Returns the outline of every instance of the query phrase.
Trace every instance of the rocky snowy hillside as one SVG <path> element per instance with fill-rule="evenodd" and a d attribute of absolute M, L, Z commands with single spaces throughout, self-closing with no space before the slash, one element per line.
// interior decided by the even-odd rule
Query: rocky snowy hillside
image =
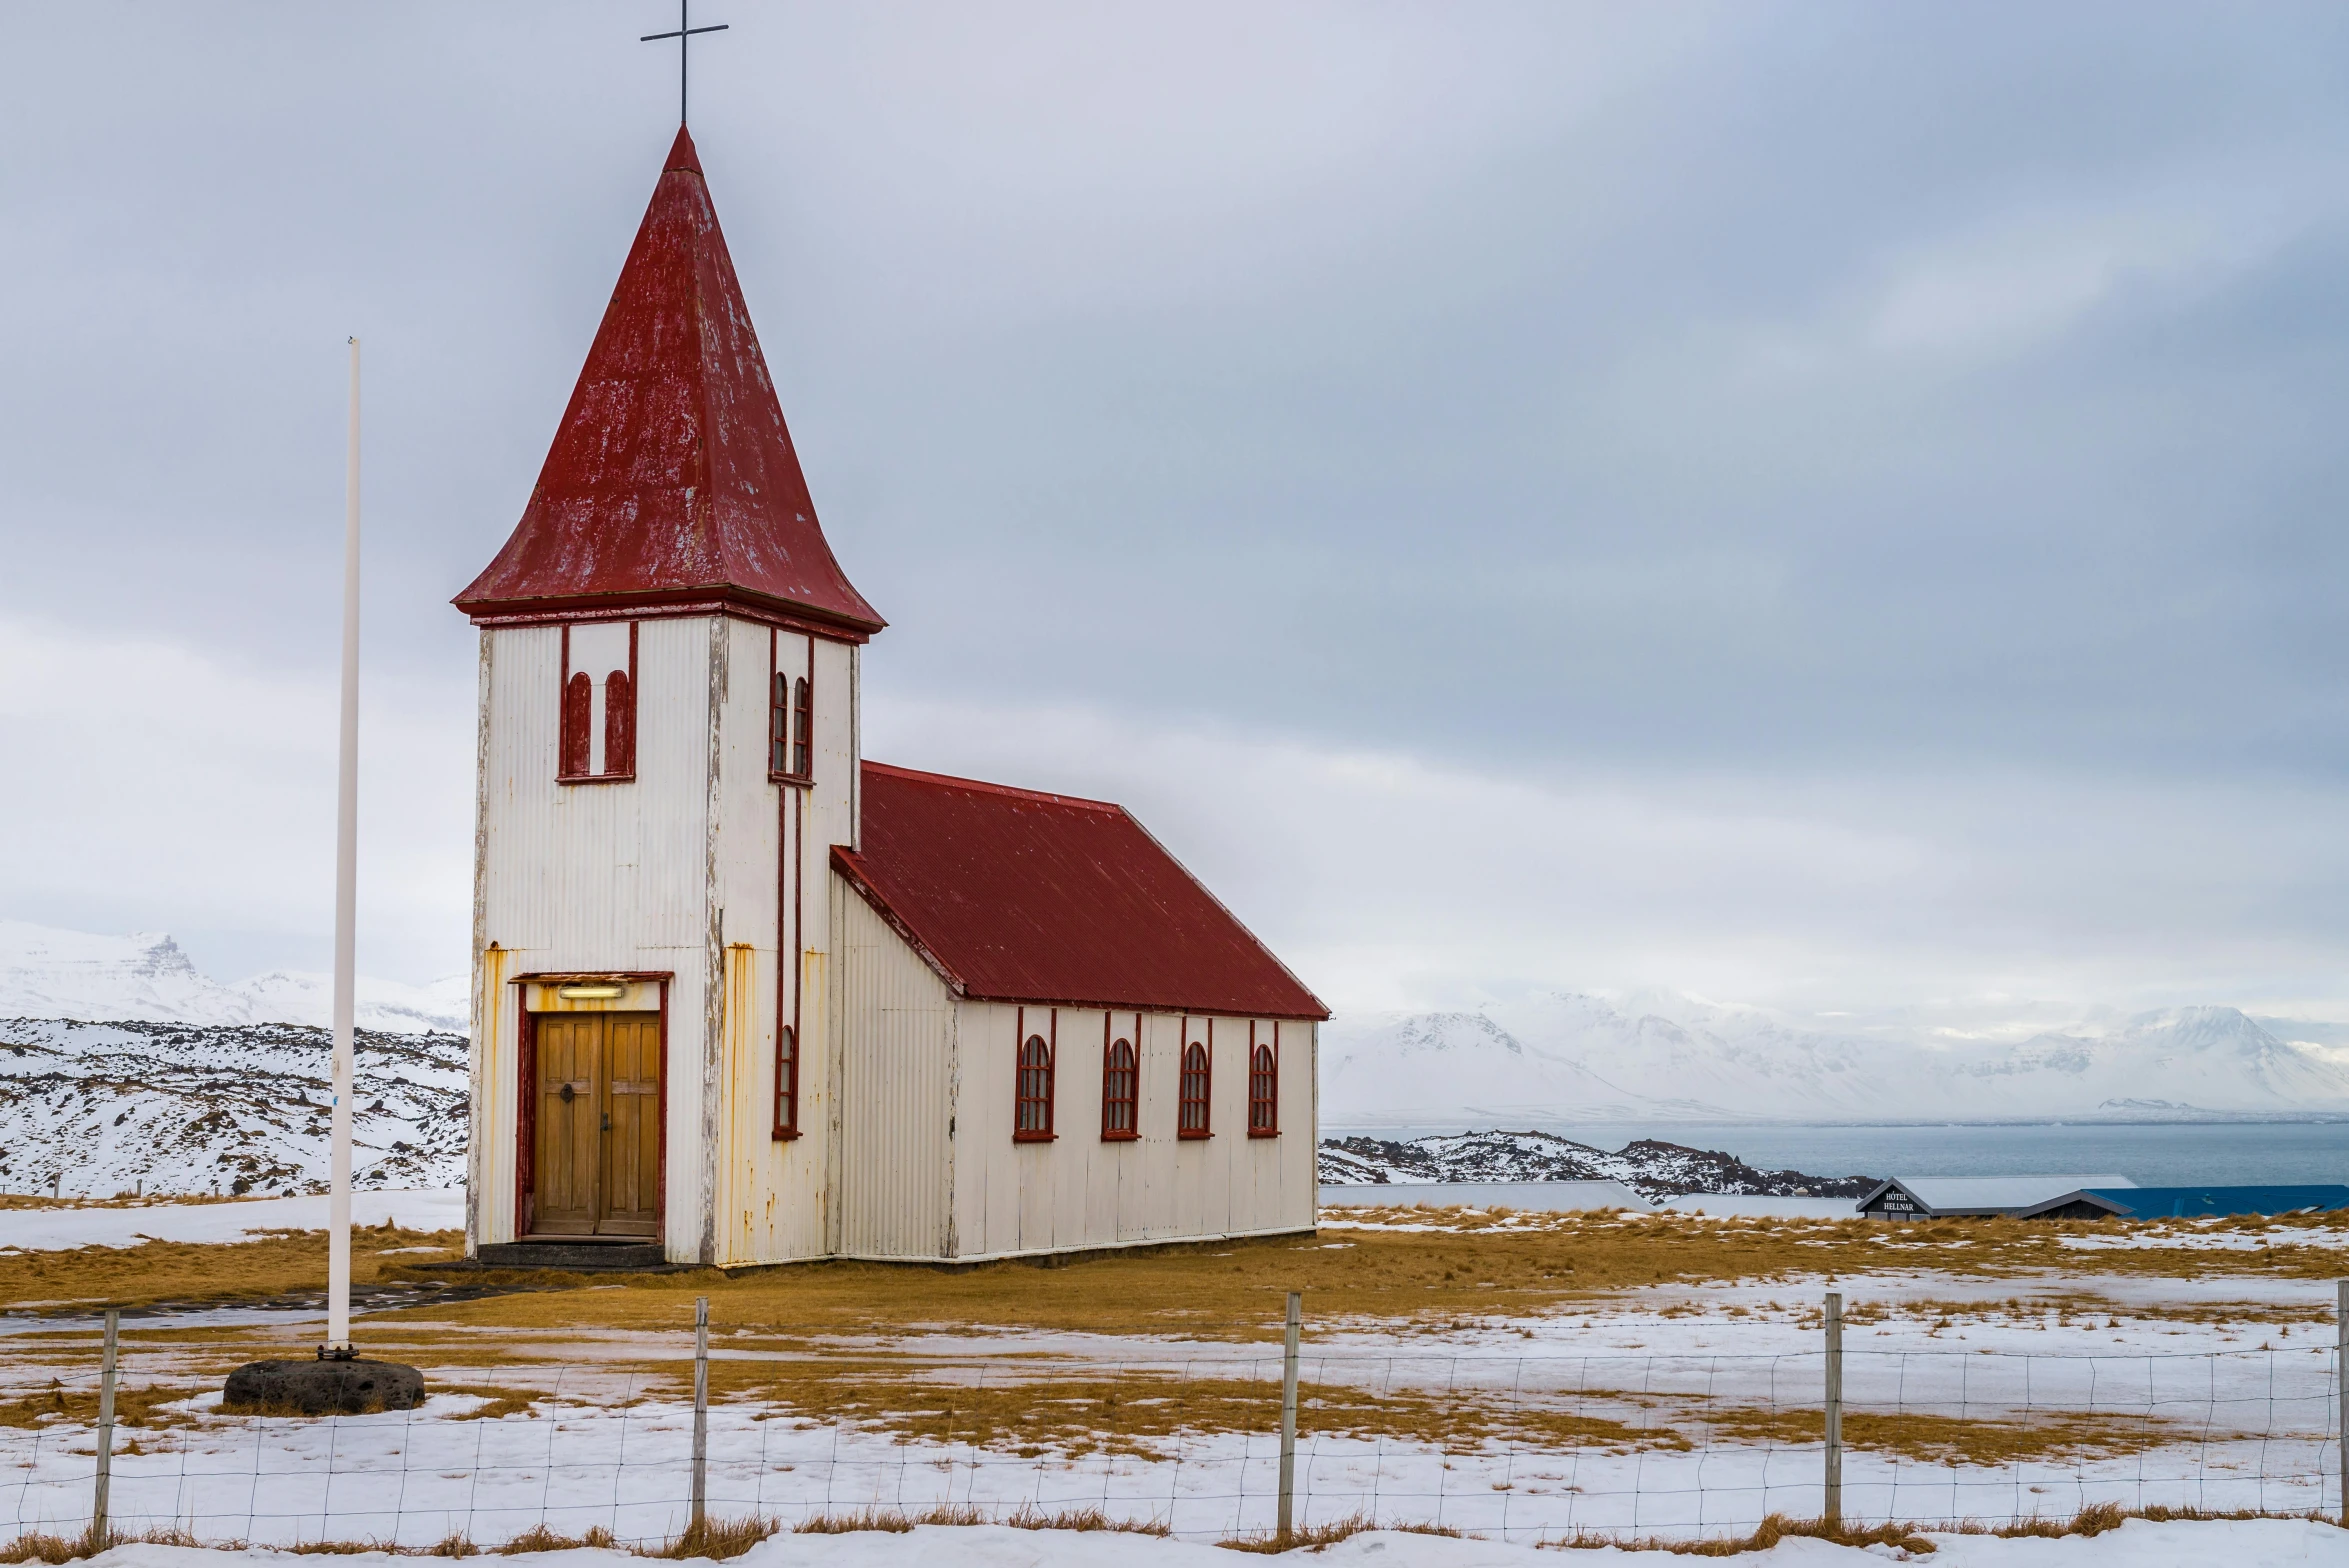
<path fill-rule="evenodd" d="M 0 1019 L 0 1192 L 48 1192 L 54 1179 L 66 1195 L 106 1196 L 143 1187 L 147 1192 L 291 1194 L 324 1191 L 328 1170 L 328 1030 L 281 1024 L 200 1025 L 132 1020 L 109 1022 Z M 467 1041 L 462 1035 L 360 1031 L 356 1041 L 355 1184 L 362 1188 L 450 1187 L 461 1182 L 468 1120 Z"/>
<path fill-rule="evenodd" d="M 1326 1028 L 1322 1046 L 1322 1121 L 1332 1127 L 1699 1122 L 1742 1120 L 2153 1118 L 2349 1114 L 2349 1053 L 2317 1040 L 2290 1038 L 2230 1007 L 2195 1007 L 2144 1013 L 2110 1029 L 2042 1033 L 2014 1042 L 1855 1035 L 1808 1029 L 1761 1009 L 1718 1006 L 1682 997 L 1604 998 L 1561 991 L 1477 1011 L 1341 1018 Z"/>
<path fill-rule="evenodd" d="M 1617 1181 L 1652 1199 L 1692 1193 L 1857 1198 L 1875 1186 L 1876 1178 L 1854 1175 L 1823 1177 L 1792 1171 L 1765 1171 L 1749 1166 L 1732 1154 L 1643 1139 L 1612 1152 L 1547 1133 L 1493 1131 L 1392 1141 L 1362 1136 L 1325 1140 L 1319 1151 L 1319 1178 L 1326 1185 L 1351 1185 L 1442 1182 Z"/>
<path fill-rule="evenodd" d="M 282 969 L 227 985 L 204 976 L 168 934 L 95 935 L 0 919 L 0 1016 L 98 1020 L 136 1020 L 210 1024 L 291 1023 L 324 1026 L 331 1022 L 331 977 Z M 468 981 L 459 976 L 423 987 L 361 977 L 357 986 L 357 1023 L 363 1030 L 464 1032 L 468 1026 Z"/>

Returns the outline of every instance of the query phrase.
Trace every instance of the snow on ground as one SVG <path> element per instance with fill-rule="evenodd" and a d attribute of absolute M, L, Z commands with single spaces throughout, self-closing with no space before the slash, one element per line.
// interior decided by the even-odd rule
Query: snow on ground
<path fill-rule="evenodd" d="M 146 1240 L 204 1243 L 243 1241 L 249 1233 L 277 1230 L 323 1230 L 328 1224 L 328 1199 L 325 1195 L 212 1203 L 0 1210 L 0 1251 L 35 1251 L 89 1246 L 132 1247 Z M 353 1196 L 353 1224 L 370 1227 L 390 1221 L 404 1229 L 431 1231 L 463 1228 L 466 1193 L 460 1188 L 355 1192 Z"/>
<path fill-rule="evenodd" d="M 216 1417 L 118 1449 L 112 1472 L 112 1514 L 121 1528 L 175 1527 L 208 1541 L 386 1540 L 425 1546 L 457 1532 L 491 1545 L 541 1525 L 574 1537 L 600 1526 L 625 1542 L 668 1539 L 686 1526 L 693 1415 L 675 1396 L 618 1403 L 599 1392 L 594 1402 L 552 1402 L 543 1413 L 464 1421 L 477 1398 L 437 1394 L 421 1412 L 316 1420 Z M 990 1516 L 1088 1510 L 1207 1542 L 1271 1529 L 1277 1501 L 1277 1437 L 1271 1432 L 1186 1434 L 1157 1452 L 1020 1454 L 953 1441 L 912 1438 L 743 1405 L 716 1405 L 709 1414 L 709 1509 L 720 1518 L 758 1514 L 792 1523 L 827 1514 L 967 1506 Z M 1596 1445 L 1545 1450 L 1493 1442 L 1454 1445 L 1310 1434 L 1301 1436 L 1295 1482 L 1301 1526 L 1369 1516 L 1388 1523 L 1436 1524 L 1524 1543 L 1597 1531 L 1677 1537 L 1745 1534 L 1768 1513 L 1817 1516 L 1822 1462 L 1816 1444 Z M 2314 1434 L 2303 1441 L 2240 1439 L 2124 1456 L 1948 1466 L 1852 1448 L 1844 1458 L 1844 1507 L 1859 1518 L 2066 1517 L 2095 1502 L 2291 1512 L 2337 1508 L 2331 1443 Z M 0 1435 L 0 1511 L 20 1528 L 72 1534 L 87 1521 L 94 1464 L 89 1430 L 56 1425 Z"/>
<path fill-rule="evenodd" d="M 775 1536 L 734 1561 L 746 1568 L 930 1568 L 939 1564 L 985 1568 L 1231 1568 L 1244 1559 L 1213 1545 L 1127 1534 L 1006 1528 L 923 1526 L 911 1531 Z M 2135 1519 L 2101 1536 L 2013 1540 L 1931 1533 L 1933 1563 L 1959 1568 L 2328 1568 L 2349 1564 L 2349 1531 L 2308 1521 L 2270 1520 L 2154 1523 Z M 1661 1552 L 1608 1550 L 1565 1558 L 1530 1546 L 1402 1533 L 1365 1532 L 1313 1554 L 1311 1561 L 1327 1568 L 1560 1568 L 1560 1564 L 1637 1557 L 1661 1565 L 1680 1560 Z M 1759 1568 L 1801 1568 L 1902 1560 L 1907 1554 L 1794 1540 L 1744 1559 Z M 221 1552 L 141 1545 L 116 1548 L 93 1560 L 104 1568 L 219 1568 Z M 527 1560 L 562 1568 L 632 1568 L 643 1560 L 615 1551 L 580 1550 Z M 307 1568 L 307 1560 L 263 1547 L 236 1552 L 241 1561 Z"/>
<path fill-rule="evenodd" d="M 1401 1183 L 1374 1185 L 1323 1183 L 1319 1188 L 1319 1202 L 1325 1207 L 1440 1207 L 1503 1208 L 1559 1212 L 1648 1207 L 1641 1194 L 1614 1180 L 1572 1181 Z"/>
<path fill-rule="evenodd" d="M 1690 1194 L 1663 1199 L 1658 1208 L 1723 1217 L 1768 1217 L 1818 1219 L 1850 1219 L 1856 1217 L 1857 1203 L 1850 1198 L 1819 1198 L 1718 1194 Z"/>
<path fill-rule="evenodd" d="M 1744 1533 L 1768 1513 L 1817 1515 L 1822 1461 L 1814 1429 L 1823 1375 L 1816 1279 L 1767 1286 L 1643 1291 L 1574 1315 L 1455 1324 L 1443 1332 L 1337 1327 L 1316 1332 L 1302 1357 L 1309 1418 L 1297 1465 L 1301 1520 L 1439 1523 L 1522 1543 L 1596 1530 L 1680 1537 Z M 1846 1511 L 1870 1519 L 2068 1517 L 2091 1503 L 2291 1512 L 2339 1508 L 2331 1323 L 2116 1318 L 2070 1299 L 2033 1304 L 2031 1283 L 2006 1280 L 1973 1316 L 1945 1312 L 1955 1282 L 1922 1273 L 1910 1279 L 1845 1281 L 1860 1312 L 1845 1330 Z M 680 1396 L 685 1336 L 582 1336 L 573 1361 L 425 1367 L 438 1391 L 423 1411 L 314 1422 L 220 1416 L 214 1391 L 187 1400 L 191 1426 L 138 1433 L 143 1450 L 116 1458 L 113 1503 L 125 1525 L 175 1525 L 210 1540 L 387 1539 L 423 1546 L 459 1531 L 486 1545 L 543 1524 L 572 1537 L 599 1525 L 625 1540 L 659 1539 L 683 1528 L 692 1418 Z M 719 1402 L 710 1416 L 712 1510 L 801 1520 L 814 1514 L 969 1505 L 994 1516 L 1091 1508 L 1207 1542 L 1270 1527 L 1277 1488 L 1277 1346 L 1004 1331 L 895 1340 L 895 1354 L 926 1358 L 940 1408 L 1007 1378 L 1249 1379 L 1266 1389 L 1265 1428 L 1144 1440 L 1115 1453 L 995 1447 L 747 1400 Z M 87 1424 L 58 1419 L 0 1432 L 0 1525 L 70 1532 L 87 1511 L 93 1459 Z M 1311 1430 L 1314 1390 L 1336 1385 L 1500 1416 L 1479 1435 L 1361 1437 Z M 1946 1452 L 1871 1443 L 1885 1416 L 2000 1426 L 2024 1438 L 2012 1457 L 1953 1461 Z M 85 1340 L 19 1372 L 86 1390 L 93 1377 Z M 2083 1418 L 2153 1444 L 2033 1443 L 2030 1433 Z M 536 1389 L 534 1408 L 485 1419 L 465 1383 Z M 136 1383 L 177 1353 L 168 1338 L 131 1344 Z M 806 1351 L 735 1347 L 720 1339 L 714 1359 L 785 1362 Z M 2255 1282 L 2323 1304 L 2323 1282 Z"/>
<path fill-rule="evenodd" d="M 106 1023 L 0 1018 L 0 1190 L 101 1197 L 146 1192 L 283 1195 L 326 1188 L 331 1037 L 327 1030 L 277 1024 L 204 1026 L 132 1021 Z M 450 1185 L 462 1172 L 468 1121 L 468 1041 L 461 1035 L 362 1031 L 356 1040 L 355 1181 L 362 1189 Z"/>

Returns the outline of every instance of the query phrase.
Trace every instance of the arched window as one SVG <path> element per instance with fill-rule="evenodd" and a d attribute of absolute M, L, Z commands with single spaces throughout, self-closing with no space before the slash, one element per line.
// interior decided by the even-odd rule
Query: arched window
<path fill-rule="evenodd" d="M 1278 1132 L 1278 1088 L 1276 1055 L 1271 1044 L 1258 1044 L 1252 1052 L 1249 1080 L 1249 1133 L 1251 1137 L 1272 1136 Z"/>
<path fill-rule="evenodd" d="M 603 774 L 607 776 L 634 776 L 635 706 L 630 678 L 626 671 L 614 669 L 605 682 L 605 708 Z"/>
<path fill-rule="evenodd" d="M 796 682 L 793 718 L 792 772 L 799 777 L 810 777 L 812 764 L 812 695 L 809 681 L 803 677 Z"/>
<path fill-rule="evenodd" d="M 779 1027 L 776 1039 L 776 1092 L 773 1135 L 777 1138 L 793 1138 L 799 1134 L 796 1123 L 798 1062 L 796 1032 L 789 1024 Z"/>
<path fill-rule="evenodd" d="M 1183 1051 L 1179 1083 L 1178 1136 L 1185 1139 L 1206 1138 L 1211 1135 L 1209 1107 L 1211 1063 L 1207 1047 L 1201 1042 L 1191 1042 Z"/>
<path fill-rule="evenodd" d="M 770 722 L 770 774 L 783 775 L 789 773 L 790 676 L 778 671 L 773 677 Z"/>
<path fill-rule="evenodd" d="M 1130 1140 L 1138 1137 L 1137 1103 L 1138 1099 L 1138 1074 L 1135 1047 L 1127 1040 L 1119 1037 L 1105 1049 L 1103 1078 L 1102 1137 L 1106 1140 Z"/>
<path fill-rule="evenodd" d="M 583 778 L 590 775 L 590 732 L 593 697 L 593 683 L 585 671 L 570 676 L 564 687 L 560 719 L 560 748 L 559 773 L 565 778 Z"/>
<path fill-rule="evenodd" d="M 1043 1141 L 1053 1138 L 1054 1065 L 1052 1047 L 1042 1034 L 1028 1036 L 1018 1052 L 1015 1093 L 1015 1141 Z"/>

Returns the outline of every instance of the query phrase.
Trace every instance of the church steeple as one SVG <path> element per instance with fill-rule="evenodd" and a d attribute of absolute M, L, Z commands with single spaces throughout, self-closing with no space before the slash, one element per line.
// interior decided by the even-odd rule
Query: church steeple
<path fill-rule="evenodd" d="M 670 612 L 723 605 L 811 622 L 860 639 L 887 624 L 846 578 L 824 538 L 721 233 L 691 136 L 681 126 L 522 519 L 491 565 L 453 602 L 478 622 L 506 622 L 601 611 Z"/>

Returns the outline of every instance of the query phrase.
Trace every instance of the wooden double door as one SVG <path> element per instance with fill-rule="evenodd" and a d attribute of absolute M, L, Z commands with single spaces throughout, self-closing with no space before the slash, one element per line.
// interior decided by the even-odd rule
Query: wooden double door
<path fill-rule="evenodd" d="M 535 1236 L 642 1238 L 658 1237 L 661 1178 L 660 1016 L 657 1012 L 543 1013 L 534 1017 L 535 1093 L 530 1234 Z"/>

